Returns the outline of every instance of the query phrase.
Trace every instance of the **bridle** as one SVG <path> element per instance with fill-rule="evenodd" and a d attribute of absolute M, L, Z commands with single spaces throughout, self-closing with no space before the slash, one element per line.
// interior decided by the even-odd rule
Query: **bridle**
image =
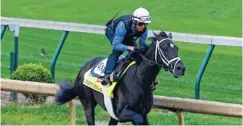
<path fill-rule="evenodd" d="M 170 69 L 174 72 L 175 71 L 175 67 L 177 63 L 181 60 L 180 57 L 176 57 L 169 60 L 166 58 L 162 50 L 159 46 L 160 44 L 166 40 L 172 40 L 168 38 L 165 38 L 159 41 L 157 40 L 156 44 L 155 53 L 155 61 L 147 59 L 144 55 L 140 54 L 141 57 L 145 60 L 149 62 L 149 65 L 156 65 L 162 67 L 165 65 L 158 63 L 157 59 L 158 53 L 160 57 L 163 62 L 166 66 L 166 67 Z M 175 62 L 175 64 L 173 65 L 170 63 Z"/>

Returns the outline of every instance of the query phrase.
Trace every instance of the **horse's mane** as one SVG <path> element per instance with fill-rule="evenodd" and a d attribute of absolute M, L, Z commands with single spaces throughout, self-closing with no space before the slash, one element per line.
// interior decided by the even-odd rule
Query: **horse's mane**
<path fill-rule="evenodd" d="M 142 59 L 143 58 L 139 55 L 142 54 L 142 55 L 146 54 L 147 50 L 148 52 L 149 47 L 151 47 L 152 44 L 156 43 L 157 40 L 162 37 L 163 38 L 170 38 L 168 34 L 166 32 L 162 31 L 161 30 L 158 34 L 154 32 L 153 31 L 154 36 L 147 38 L 150 40 L 151 40 L 152 43 L 148 45 L 150 46 L 147 47 L 146 46 L 140 47 L 140 48 L 139 52 L 135 53 L 134 52 L 132 56 L 136 62 L 137 66 L 138 65 L 141 63 Z"/>
<path fill-rule="evenodd" d="M 161 31 L 158 36 L 160 36 L 165 38 L 169 38 L 167 34 L 165 33 L 167 32 Z"/>

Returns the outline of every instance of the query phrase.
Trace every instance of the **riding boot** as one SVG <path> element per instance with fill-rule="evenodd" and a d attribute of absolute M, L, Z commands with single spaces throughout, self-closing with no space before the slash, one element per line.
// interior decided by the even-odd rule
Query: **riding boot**
<path fill-rule="evenodd" d="M 115 68 L 116 66 L 117 61 L 119 57 L 123 52 L 121 52 L 113 50 L 112 52 L 113 53 L 109 55 L 106 66 L 105 70 L 104 74 L 105 72 L 105 76 L 103 77 L 102 78 L 102 85 L 111 84 L 111 79 L 110 75 L 114 75 L 112 74 L 111 74 Z"/>

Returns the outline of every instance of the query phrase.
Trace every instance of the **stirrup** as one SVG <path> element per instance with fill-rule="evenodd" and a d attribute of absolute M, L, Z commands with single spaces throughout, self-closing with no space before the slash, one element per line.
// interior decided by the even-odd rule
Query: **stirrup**
<path fill-rule="evenodd" d="M 110 75 L 105 75 L 101 82 L 102 86 L 103 85 L 111 84 L 110 77 Z"/>
<path fill-rule="evenodd" d="M 150 87 L 151 90 L 154 91 L 156 90 L 157 83 L 158 85 L 160 83 L 159 80 L 154 80 L 156 81 L 153 81 Z"/>
<path fill-rule="evenodd" d="M 156 86 L 155 85 L 151 85 L 150 87 L 151 91 L 155 91 L 156 90 Z"/>
<path fill-rule="evenodd" d="M 109 79 L 105 79 L 101 81 L 101 84 L 104 85 L 111 84 L 110 80 Z"/>

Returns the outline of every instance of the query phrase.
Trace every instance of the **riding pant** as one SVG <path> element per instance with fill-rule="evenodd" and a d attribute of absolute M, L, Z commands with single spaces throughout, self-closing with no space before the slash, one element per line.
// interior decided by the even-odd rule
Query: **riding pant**
<path fill-rule="evenodd" d="M 105 70 L 105 74 L 111 74 L 113 70 L 114 70 L 116 66 L 116 62 L 118 61 L 119 57 L 123 52 L 121 51 L 112 50 L 112 52 L 109 56 L 107 62 L 107 64 Z M 114 34 L 115 34 L 111 25 L 107 26 L 105 34 L 106 36 L 109 40 L 112 46 L 112 42 L 114 38 Z"/>

